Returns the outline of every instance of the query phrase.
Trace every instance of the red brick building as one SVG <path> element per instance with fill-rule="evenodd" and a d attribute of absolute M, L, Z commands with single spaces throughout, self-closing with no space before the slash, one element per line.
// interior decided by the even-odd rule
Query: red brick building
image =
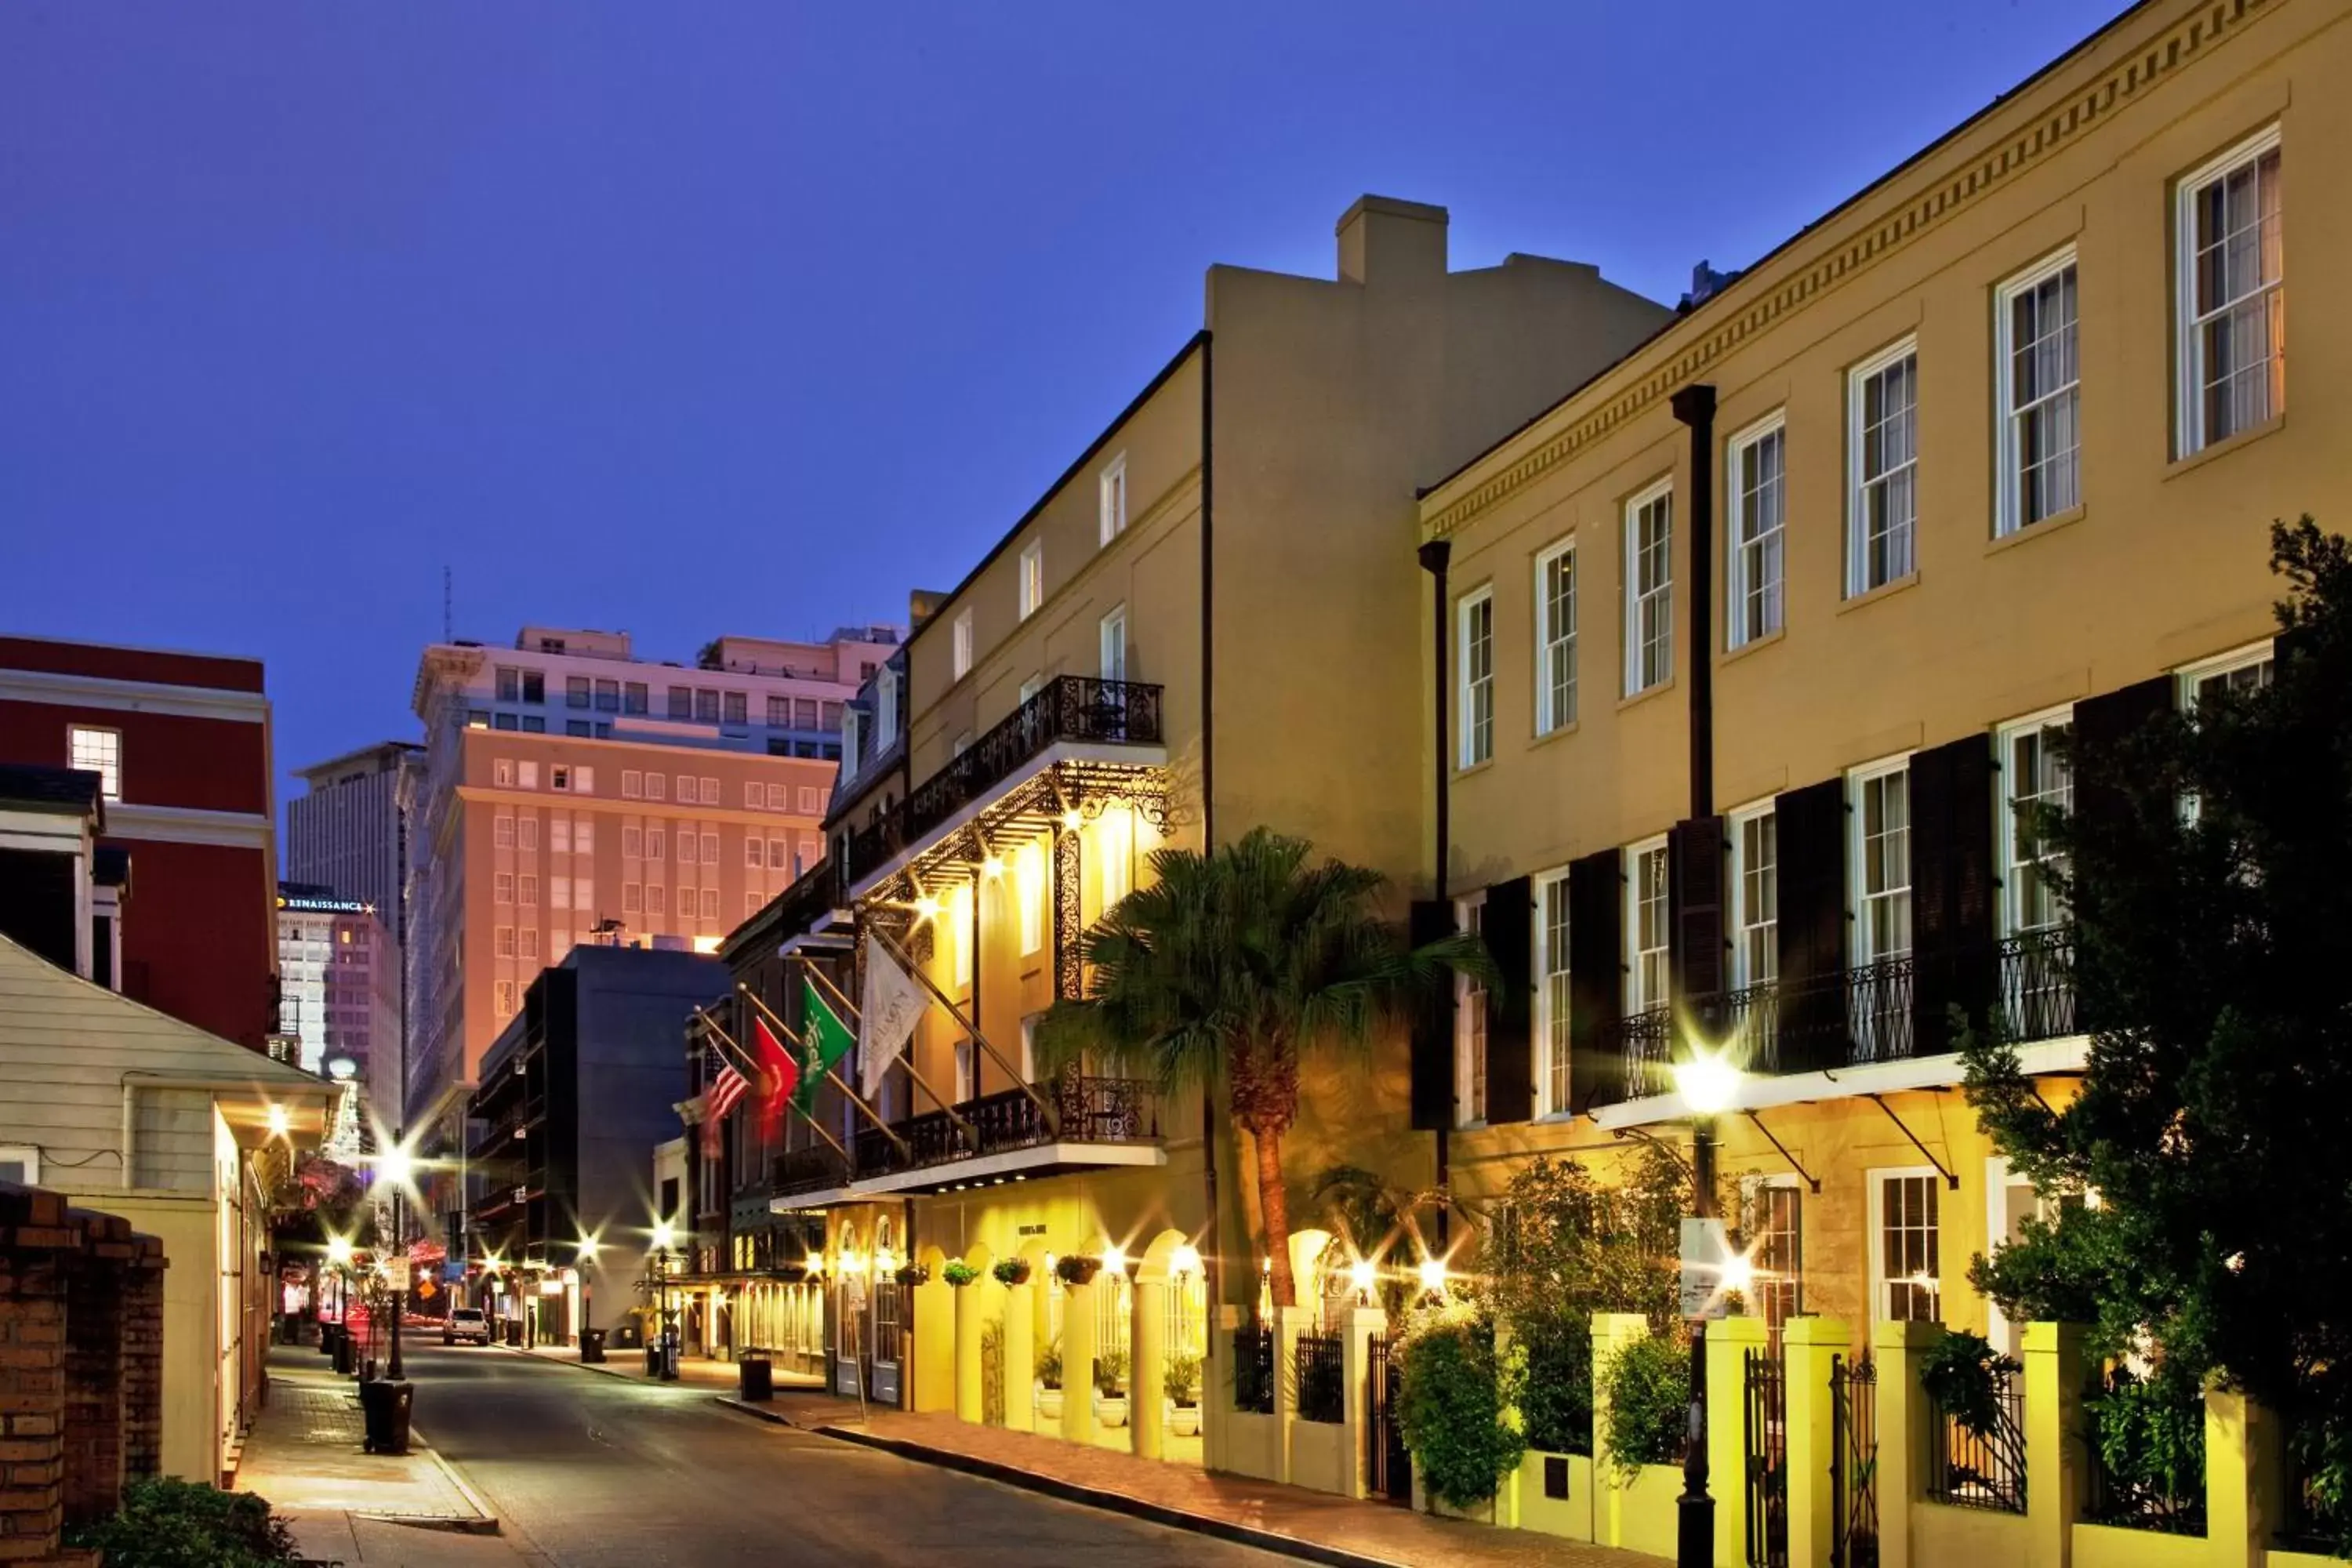
<path fill-rule="evenodd" d="M 275 1005 L 277 862 L 270 711 L 259 660 L 0 636 L 0 762 L 94 771 L 104 780 L 104 843 L 129 852 L 135 891 L 121 929 L 122 993 L 206 1030 L 260 1050 L 278 1026 Z"/>

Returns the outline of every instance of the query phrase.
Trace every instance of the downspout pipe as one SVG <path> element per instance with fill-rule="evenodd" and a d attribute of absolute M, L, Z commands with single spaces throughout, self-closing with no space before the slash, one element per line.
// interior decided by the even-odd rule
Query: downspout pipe
<path fill-rule="evenodd" d="M 1426 541 L 1418 548 L 1420 564 L 1432 577 L 1433 732 L 1433 899 L 1442 903 L 1446 899 L 1450 847 L 1450 802 L 1449 702 L 1451 666 L 1447 623 L 1450 542 L 1442 538 Z M 1441 1257 L 1450 1240 L 1450 1115 L 1434 1131 L 1435 1190 L 1441 1194 L 1434 1226 Z"/>
<path fill-rule="evenodd" d="M 1711 384 L 1696 384 L 1676 390 L 1671 400 L 1673 413 L 1689 429 L 1689 525 L 1691 529 L 1688 665 L 1690 816 L 1696 819 L 1714 814 L 1714 775 L 1712 668 L 1714 589 L 1716 388 Z"/>

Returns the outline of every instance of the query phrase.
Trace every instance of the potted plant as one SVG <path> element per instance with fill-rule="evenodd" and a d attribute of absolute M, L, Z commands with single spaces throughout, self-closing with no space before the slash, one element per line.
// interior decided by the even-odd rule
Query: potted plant
<path fill-rule="evenodd" d="M 1010 1258 L 996 1261 L 991 1270 L 994 1279 L 1007 1287 L 1022 1285 L 1029 1280 L 1032 1270 L 1031 1264 L 1024 1258 Z"/>
<path fill-rule="evenodd" d="M 1035 1362 L 1037 1387 L 1035 1400 L 1036 1414 L 1043 1420 L 1058 1421 L 1062 1412 L 1063 1398 L 1062 1383 L 1063 1366 L 1060 1342 L 1057 1335 L 1038 1352 Z"/>
<path fill-rule="evenodd" d="M 941 1271 L 942 1279 L 951 1288 L 961 1289 L 973 1283 L 980 1276 L 980 1270 L 960 1260 L 951 1260 L 944 1265 Z"/>
<path fill-rule="evenodd" d="M 1107 1428 L 1118 1428 L 1127 1426 L 1129 1411 L 1126 1387 L 1129 1366 L 1129 1353 L 1125 1349 L 1112 1348 L 1098 1352 L 1095 1364 L 1096 1396 L 1095 1405 L 1097 1422 Z"/>
<path fill-rule="evenodd" d="M 927 1267 L 919 1263 L 910 1262 L 897 1268 L 894 1278 L 900 1286 L 914 1287 L 927 1284 L 930 1278 L 930 1271 Z"/>
<path fill-rule="evenodd" d="M 1076 1287 L 1089 1284 L 1102 1267 L 1099 1258 L 1077 1254 L 1069 1254 L 1059 1258 L 1055 1266 L 1056 1275 L 1066 1286 Z"/>
<path fill-rule="evenodd" d="M 1163 1380 L 1164 1393 L 1170 1407 L 1168 1429 L 1173 1436 L 1196 1436 L 1201 1429 L 1201 1410 L 1199 1401 L 1202 1375 L 1202 1357 L 1189 1351 L 1178 1351 L 1167 1358 Z"/>

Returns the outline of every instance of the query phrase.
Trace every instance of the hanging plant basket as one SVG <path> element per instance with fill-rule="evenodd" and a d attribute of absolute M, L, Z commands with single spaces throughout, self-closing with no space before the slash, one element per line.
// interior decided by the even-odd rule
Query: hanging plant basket
<path fill-rule="evenodd" d="M 941 1272 L 944 1281 L 952 1288 L 961 1289 L 971 1284 L 980 1278 L 980 1271 L 968 1264 L 961 1261 L 950 1261 L 944 1265 Z"/>
<path fill-rule="evenodd" d="M 1090 1284 L 1102 1267 L 1100 1258 L 1075 1254 L 1066 1256 L 1057 1260 L 1055 1268 L 1056 1275 L 1065 1285 L 1075 1287 Z"/>
<path fill-rule="evenodd" d="M 911 1287 L 926 1285 L 930 1279 L 930 1270 L 923 1265 L 911 1263 L 903 1266 L 897 1269 L 894 1277 L 898 1285 Z"/>
<path fill-rule="evenodd" d="M 1006 1258 L 994 1263 L 992 1272 L 994 1279 L 1007 1287 L 1026 1284 L 1031 1278 L 1032 1265 L 1024 1258 Z"/>

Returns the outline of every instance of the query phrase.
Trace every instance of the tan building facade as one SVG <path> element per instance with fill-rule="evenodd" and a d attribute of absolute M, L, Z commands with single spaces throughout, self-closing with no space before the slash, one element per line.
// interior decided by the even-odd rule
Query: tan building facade
<path fill-rule="evenodd" d="M 2352 349 L 2352 322 L 2321 291 L 2352 247 L 2336 195 L 2347 111 L 2329 89 L 2352 69 L 2337 0 L 2144 5 L 1724 287 L 1658 337 L 1430 491 L 1421 506 L 1423 540 L 1444 545 L 1444 644 L 1429 647 L 1428 721 L 1444 703 L 1444 896 L 1498 949 L 1501 994 L 1465 993 L 1447 1060 L 1422 1062 L 1424 1123 L 1444 1126 L 1454 1192 L 1488 1205 L 1534 1152 L 1615 1159 L 1634 1135 L 1688 1138 L 1670 1060 L 1721 1042 L 1748 1071 L 1719 1131 L 1776 1319 L 1801 1309 L 1850 1321 L 1925 1318 L 2008 1333 L 1965 1283 L 1968 1262 L 2033 1210 L 1974 1126 L 1943 1019 L 1952 1002 L 2009 1028 L 2056 1100 L 2084 1061 L 2063 910 L 2038 875 L 2020 803 L 2076 803 L 2056 738 L 2109 746 L 2151 711 L 2193 705 L 2210 680 L 2259 680 L 2282 585 L 2266 569 L 2269 523 L 2307 511 L 2340 529 L 2352 412 L 2336 388 Z"/>

